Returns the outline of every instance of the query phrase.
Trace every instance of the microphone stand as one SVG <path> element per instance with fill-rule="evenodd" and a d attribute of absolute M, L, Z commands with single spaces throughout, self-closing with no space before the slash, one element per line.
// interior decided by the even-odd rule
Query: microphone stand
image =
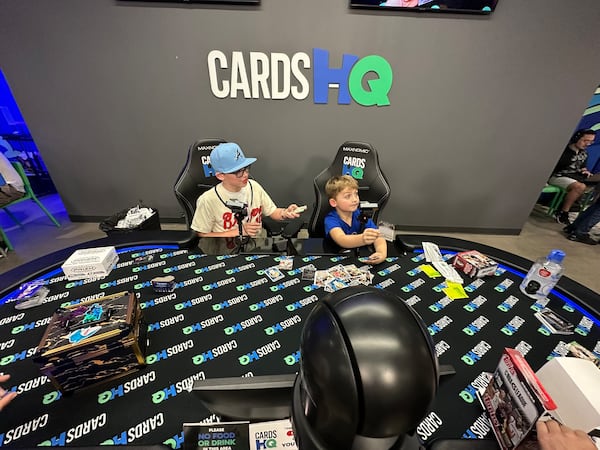
<path fill-rule="evenodd" d="M 244 236 L 243 233 L 243 220 L 246 215 L 243 211 L 237 211 L 233 214 L 237 222 L 238 226 L 238 243 L 240 246 L 240 250 L 243 250 L 243 246 L 248 243 L 249 239 L 249 236 Z"/>

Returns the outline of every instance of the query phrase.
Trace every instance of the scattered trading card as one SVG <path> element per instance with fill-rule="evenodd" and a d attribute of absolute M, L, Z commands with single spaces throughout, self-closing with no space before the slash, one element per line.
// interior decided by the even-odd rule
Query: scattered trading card
<path fill-rule="evenodd" d="M 302 269 L 302 275 L 301 279 L 305 281 L 314 281 L 315 277 L 316 267 L 312 264 L 310 264 Z"/>
<path fill-rule="evenodd" d="M 150 262 L 154 259 L 154 255 L 150 254 L 151 255 L 147 255 L 136 257 L 134 260 L 135 263 L 145 263 Z"/>
<path fill-rule="evenodd" d="M 574 325 L 566 319 L 558 314 L 554 311 L 549 308 L 545 308 L 540 311 L 534 314 L 536 318 L 554 334 L 574 334 Z"/>
<path fill-rule="evenodd" d="M 314 280 L 313 284 L 324 288 L 328 281 L 332 278 L 327 270 L 316 270 L 314 276 Z"/>
<path fill-rule="evenodd" d="M 566 356 L 571 356 L 592 361 L 597 367 L 600 367 L 600 359 L 592 352 L 578 343 L 574 341 L 569 343 L 568 348 L 570 353 Z"/>
<path fill-rule="evenodd" d="M 265 273 L 270 280 L 274 282 L 284 278 L 284 274 L 282 273 L 278 267 L 274 266 L 272 267 L 265 269 Z"/>
<path fill-rule="evenodd" d="M 36 281 L 26 282 L 20 286 L 16 297 L 14 298 L 15 302 L 15 309 L 19 310 L 26 309 L 41 305 L 49 293 L 49 288 L 46 286 L 47 282 L 43 280 L 34 280 Z"/>
<path fill-rule="evenodd" d="M 282 270 L 292 270 L 293 266 L 293 256 L 281 256 L 279 260 L 278 268 Z"/>

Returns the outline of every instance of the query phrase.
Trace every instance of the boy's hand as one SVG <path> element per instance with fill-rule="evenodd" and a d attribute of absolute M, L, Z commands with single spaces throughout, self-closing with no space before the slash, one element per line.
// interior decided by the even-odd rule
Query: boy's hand
<path fill-rule="evenodd" d="M 0 411 L 1 411 L 17 396 L 17 392 L 8 392 L 4 390 L 4 389 L 0 387 Z M 3 383 L 7 381 L 10 377 L 10 375 L 0 375 L 0 383 Z"/>
<path fill-rule="evenodd" d="M 369 245 L 374 243 L 377 238 L 379 238 L 380 234 L 378 230 L 376 229 L 370 228 L 366 228 L 362 234 L 362 238 L 365 245 Z"/>
<path fill-rule="evenodd" d="M 285 220 L 294 219 L 299 217 L 299 214 L 294 211 L 298 208 L 298 205 L 294 204 L 290 204 L 287 208 L 282 210 L 282 219 Z"/>
<path fill-rule="evenodd" d="M 364 260 L 365 263 L 372 265 L 380 264 L 380 263 L 384 262 L 386 257 L 382 254 L 378 252 L 374 252 L 374 253 L 370 255 L 368 259 Z"/>
<path fill-rule="evenodd" d="M 261 223 L 255 222 L 244 222 L 243 225 L 243 234 L 248 236 L 253 237 L 257 236 L 260 231 L 261 231 L 262 227 Z"/>

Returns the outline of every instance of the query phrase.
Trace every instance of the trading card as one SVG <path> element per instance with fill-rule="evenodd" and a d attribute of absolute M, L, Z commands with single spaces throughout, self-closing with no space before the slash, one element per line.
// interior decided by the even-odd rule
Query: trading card
<path fill-rule="evenodd" d="M 278 268 L 282 270 L 292 270 L 293 266 L 293 257 L 291 256 L 281 256 L 279 261 Z"/>
<path fill-rule="evenodd" d="M 151 255 L 147 255 L 136 257 L 134 260 L 135 263 L 145 263 L 153 261 L 154 255 L 150 254 Z"/>
<path fill-rule="evenodd" d="M 314 281 L 315 277 L 316 267 L 312 264 L 310 264 L 302 269 L 302 275 L 301 279 L 305 281 Z"/>
<path fill-rule="evenodd" d="M 600 359 L 592 352 L 578 343 L 574 341 L 569 343 L 568 348 L 570 353 L 566 356 L 571 356 L 592 361 L 596 366 L 600 367 Z"/>
<path fill-rule="evenodd" d="M 572 334 L 574 331 L 574 325 L 564 318 L 549 308 L 545 308 L 535 314 L 535 317 L 543 323 L 551 332 L 559 334 Z"/>
<path fill-rule="evenodd" d="M 328 269 L 329 274 L 334 278 L 343 279 L 347 279 L 350 277 L 344 266 L 340 264 L 337 265 Z"/>
<path fill-rule="evenodd" d="M 270 280 L 273 281 L 277 281 L 283 278 L 285 278 L 284 277 L 283 273 L 278 269 L 280 268 L 273 266 L 275 267 L 266 268 L 265 273 Z"/>
<path fill-rule="evenodd" d="M 330 281 L 332 278 L 327 270 L 316 270 L 314 276 L 314 280 L 313 284 L 314 284 L 320 287 L 325 287 L 325 286 L 329 280 Z"/>

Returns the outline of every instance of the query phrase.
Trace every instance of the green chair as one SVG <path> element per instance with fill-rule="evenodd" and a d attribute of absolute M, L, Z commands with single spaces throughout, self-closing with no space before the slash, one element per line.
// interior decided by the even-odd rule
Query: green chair
<path fill-rule="evenodd" d="M 553 193 L 554 195 L 549 205 L 548 209 L 547 214 L 551 216 L 555 214 L 555 213 L 561 205 L 563 201 L 567 191 L 565 189 L 558 186 L 546 184 L 541 193 Z"/>
<path fill-rule="evenodd" d="M 39 200 L 32 189 L 29 181 L 21 164 L 17 162 L 13 162 L 12 164 L 24 183 L 25 192 L 24 196 L 9 203 L 1 207 L 0 209 L 4 209 L 12 220 L 21 226 L 24 225 L 10 212 L 9 207 L 26 200 L 33 200 L 58 228 L 61 225 Z M 4 230 L 0 226 L 0 234 L 7 246 L 9 250 L 14 250 L 14 249 Z"/>

